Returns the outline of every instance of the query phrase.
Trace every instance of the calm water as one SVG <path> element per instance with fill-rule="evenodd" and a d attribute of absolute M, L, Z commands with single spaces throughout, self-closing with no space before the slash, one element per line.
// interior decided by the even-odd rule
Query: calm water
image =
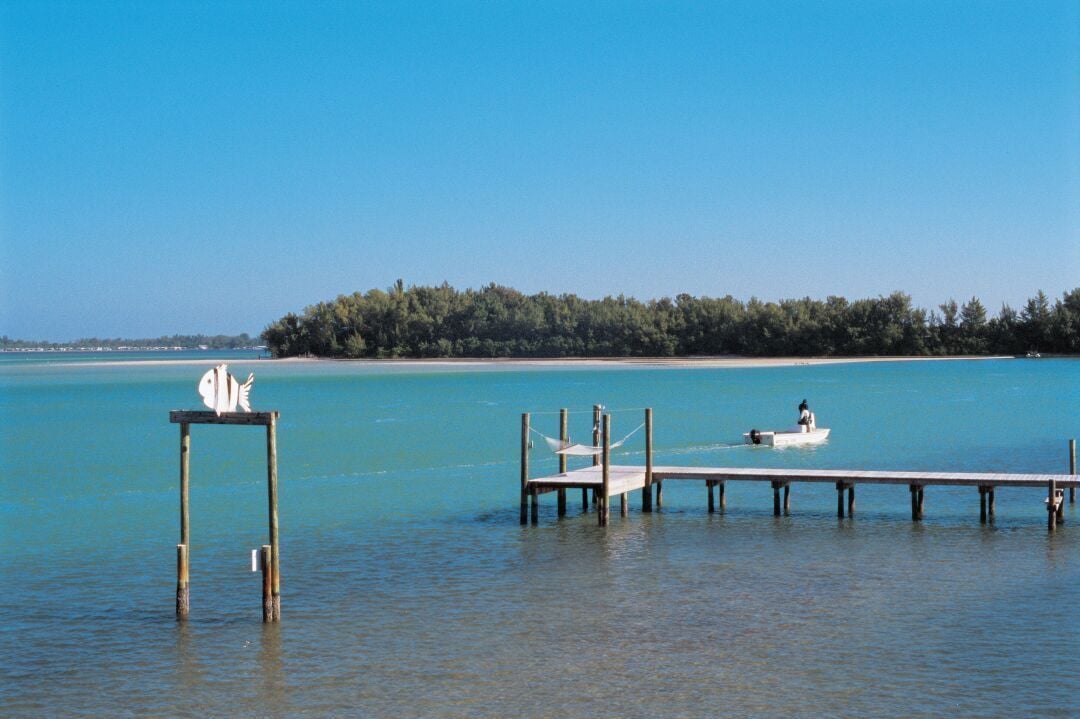
<path fill-rule="evenodd" d="M 200 366 L 9 361 L 0 371 L 0 716 L 740 717 L 745 716 L 1075 716 L 1080 714 L 1080 514 L 1070 505 L 1064 529 L 1048 536 L 1041 493 L 998 489 L 996 523 L 981 527 L 975 490 L 929 488 L 924 523 L 912 524 L 906 487 L 861 487 L 856 520 L 837 521 L 832 486 L 793 486 L 791 517 L 773 518 L 769 485 L 729 483 L 727 515 L 707 515 L 702 484 L 668 482 L 663 513 L 642 516 L 636 494 L 631 515 L 600 530 L 572 492 L 568 518 L 556 520 L 553 496 L 546 497 L 539 527 L 518 526 L 519 414 L 572 408 L 571 436 L 587 440 L 593 402 L 615 411 L 613 433 L 618 437 L 641 423 L 639 407 L 654 406 L 657 463 L 938 470 L 1065 472 L 1068 437 L 1080 437 L 1080 360 L 948 361 L 750 369 L 447 369 L 338 363 L 284 364 L 233 357 L 233 373 L 256 372 L 255 409 L 279 409 L 283 623 L 261 625 L 259 577 L 249 572 L 249 551 L 266 541 L 265 448 L 262 428 L 195 426 L 192 433 L 192 619 L 184 626 L 174 622 L 175 545 L 178 540 L 178 428 L 167 421 L 169 408 L 197 408 Z M 804 396 L 833 437 L 813 451 L 730 447 L 745 430 L 789 426 Z M 533 474 L 552 470 L 556 463 L 540 441 L 532 452 Z M 642 462 L 640 432 L 616 460 Z M 556 435 L 557 414 L 536 414 L 534 425 Z"/>

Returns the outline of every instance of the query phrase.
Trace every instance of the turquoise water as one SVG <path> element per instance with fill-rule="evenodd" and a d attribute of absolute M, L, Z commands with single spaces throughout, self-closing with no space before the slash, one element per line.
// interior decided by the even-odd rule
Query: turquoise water
<path fill-rule="evenodd" d="M 641 423 L 641 407 L 654 407 L 657 464 L 982 471 L 1065 472 L 1068 437 L 1080 437 L 1080 361 L 1052 359 L 878 363 L 755 369 L 549 368 L 282 363 L 232 357 L 233 374 L 256 373 L 253 405 L 282 412 L 279 429 L 283 623 L 261 625 L 259 576 L 249 571 L 250 550 L 266 542 L 265 441 L 261 428 L 192 427 L 192 616 L 184 626 L 174 622 L 175 546 L 178 539 L 178 427 L 168 423 L 168 409 L 197 408 L 200 365 L 18 361 L 0 368 L 0 716 L 371 716 L 375 717 L 682 716 L 1070 716 L 1080 714 L 1080 682 L 1074 665 L 1080 643 L 1080 515 L 1069 505 L 1064 528 L 1049 536 L 1040 492 L 998 489 L 996 522 L 982 527 L 974 489 L 929 488 L 924 523 L 911 523 L 906 487 L 860 487 L 856 519 L 837 521 L 832 486 L 794 485 L 791 517 L 773 518 L 769 485 L 728 483 L 726 515 L 707 515 L 702 484 L 668 482 L 662 513 L 616 516 L 604 531 L 571 492 L 570 515 L 560 521 L 548 495 L 537 527 L 518 526 L 519 413 L 531 410 L 536 428 L 556 435 L 559 407 L 570 407 L 572 437 L 588 439 L 592 403 L 613 409 L 613 435 L 621 436 Z M 777 450 L 731 446 L 747 429 L 788 426 L 804 396 L 833 436 L 822 448 Z M 531 454 L 533 475 L 555 470 L 555 460 L 539 441 Z M 615 461 L 641 464 L 644 450 L 639 432 Z"/>

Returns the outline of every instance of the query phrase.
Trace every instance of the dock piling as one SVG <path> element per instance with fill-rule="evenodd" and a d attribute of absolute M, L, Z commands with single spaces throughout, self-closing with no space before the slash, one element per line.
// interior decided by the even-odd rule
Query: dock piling
<path fill-rule="evenodd" d="M 528 447 L 530 427 L 530 413 L 523 413 L 521 421 L 521 444 L 520 467 L 520 524 L 525 525 L 528 521 L 528 494 L 527 487 L 529 470 L 528 469 Z"/>
<path fill-rule="evenodd" d="M 652 511 L 652 477 L 653 455 L 653 421 L 652 408 L 645 408 L 645 460 L 646 464 L 644 486 L 642 490 L 642 511 L 648 513 Z"/>
<path fill-rule="evenodd" d="M 783 512 L 784 516 L 790 515 L 790 483 L 784 483 L 783 488 Z"/>
<path fill-rule="evenodd" d="M 776 481 L 772 481 L 773 499 L 773 512 L 774 516 L 781 516 L 781 504 L 780 493 L 781 483 Z"/>
<path fill-rule="evenodd" d="M 606 414 L 603 416 L 602 445 L 602 491 L 599 500 L 599 526 L 606 526 L 609 518 L 610 457 L 610 415 Z"/>
<path fill-rule="evenodd" d="M 592 437 L 593 447 L 601 447 L 601 421 L 602 405 L 597 404 L 593 406 L 593 432 Z M 592 493 L 592 504 L 597 507 L 598 501 L 597 490 L 594 489 Z M 592 465 L 597 467 L 600 463 L 600 458 L 597 454 L 592 456 Z"/>
<path fill-rule="evenodd" d="M 1077 474 L 1076 469 L 1076 439 L 1069 439 L 1069 474 L 1074 476 Z M 1069 488 L 1069 503 L 1074 505 L 1076 488 L 1073 486 Z"/>
<path fill-rule="evenodd" d="M 837 481 L 835 486 L 837 493 L 837 517 L 842 520 L 845 516 L 844 501 L 844 494 L 845 484 L 841 481 Z"/>
<path fill-rule="evenodd" d="M 275 612 L 274 611 L 272 577 L 273 579 L 272 560 L 272 547 L 269 545 L 262 545 L 260 555 L 260 560 L 262 576 L 262 603 L 263 611 L 262 616 L 264 624 L 265 623 L 274 621 Z"/>
<path fill-rule="evenodd" d="M 708 513 L 714 513 L 715 509 L 714 500 L 714 495 L 713 488 L 715 483 L 711 480 L 705 480 L 705 484 L 707 492 L 707 503 Z"/>
<path fill-rule="evenodd" d="M 987 522 L 987 487 L 983 486 L 979 486 L 978 489 L 980 505 L 980 522 L 984 524 Z"/>
<path fill-rule="evenodd" d="M 565 407 L 560 410 L 560 440 L 564 445 L 568 443 L 568 411 Z M 557 513 L 559 517 L 566 516 L 566 511 L 567 497 L 565 489 L 559 489 L 557 493 Z M 558 456 L 559 474 L 565 474 L 567 470 L 567 457 L 563 453 Z"/>
<path fill-rule="evenodd" d="M 177 582 L 176 615 L 178 620 L 186 619 L 190 611 L 189 574 L 189 554 L 190 540 L 189 531 L 190 525 L 189 508 L 190 450 L 191 443 L 190 424 L 183 421 L 180 426 L 181 445 L 180 453 L 180 543 L 177 548 Z"/>
<path fill-rule="evenodd" d="M 853 519 L 855 510 L 855 484 L 851 482 L 848 486 L 848 517 Z"/>
<path fill-rule="evenodd" d="M 271 552 L 273 621 L 281 621 L 280 577 L 280 555 L 278 509 L 278 476 L 276 442 L 276 426 L 277 412 L 270 414 L 266 431 L 267 435 L 269 528 Z"/>
<path fill-rule="evenodd" d="M 190 611 L 189 576 L 188 556 L 187 545 L 183 544 L 177 544 L 177 579 L 176 602 L 176 615 L 178 621 L 187 619 Z"/>

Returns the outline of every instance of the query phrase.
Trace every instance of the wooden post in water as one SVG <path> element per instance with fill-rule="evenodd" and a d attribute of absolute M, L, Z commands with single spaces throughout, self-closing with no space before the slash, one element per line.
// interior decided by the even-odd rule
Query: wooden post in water
<path fill-rule="evenodd" d="M 987 523 L 987 488 L 984 486 L 979 486 L 978 489 L 980 505 L 980 523 Z"/>
<path fill-rule="evenodd" d="M 913 521 L 921 521 L 923 518 L 924 496 L 924 487 L 920 485 L 908 485 L 911 493 L 912 515 Z"/>
<path fill-rule="evenodd" d="M 177 544 L 177 581 L 176 604 L 176 612 L 177 620 L 186 620 L 190 610 L 189 581 L 188 548 L 186 544 Z"/>
<path fill-rule="evenodd" d="M 520 524 L 525 525 L 528 520 L 528 495 L 527 491 L 528 473 L 528 454 L 529 430 L 530 417 L 529 413 L 523 413 L 521 421 L 521 443 L 520 466 Z"/>
<path fill-rule="evenodd" d="M 1057 519 L 1057 494 L 1056 481 L 1052 479 L 1049 481 L 1047 502 L 1048 520 L 1048 529 L 1053 531 L 1056 527 Z"/>
<path fill-rule="evenodd" d="M 995 488 L 991 486 L 987 488 L 988 508 L 988 512 L 989 520 L 992 522 L 995 514 Z"/>
<path fill-rule="evenodd" d="M 653 454 L 653 436 L 652 429 L 653 423 L 652 408 L 645 408 L 645 459 L 646 465 L 644 485 L 642 492 L 642 512 L 647 513 L 652 512 L 652 476 Z"/>
<path fill-rule="evenodd" d="M 262 617 L 264 623 L 274 621 L 273 585 L 272 580 L 273 576 L 272 563 L 272 547 L 269 545 L 262 545 L 260 553 L 260 560 L 262 576 L 262 602 L 263 610 Z"/>
<path fill-rule="evenodd" d="M 855 510 L 855 483 L 847 484 L 848 494 L 848 517 L 853 518 Z"/>
<path fill-rule="evenodd" d="M 705 480 L 705 484 L 707 492 L 707 507 L 710 514 L 715 512 L 713 485 L 714 485 L 713 480 Z"/>
<path fill-rule="evenodd" d="M 773 491 L 773 508 L 774 516 L 780 516 L 781 511 L 780 488 L 782 484 L 781 482 L 773 481 L 771 483 Z"/>
<path fill-rule="evenodd" d="M 606 526 L 609 518 L 609 497 L 610 475 L 610 414 L 603 415 L 602 446 L 602 491 L 599 500 L 599 522 L 600 526 Z"/>
<path fill-rule="evenodd" d="M 790 483 L 785 482 L 783 485 L 783 514 L 786 516 L 790 515 Z"/>
<path fill-rule="evenodd" d="M 177 574 L 176 615 L 178 620 L 186 619 L 190 611 L 189 574 L 190 525 L 189 518 L 190 443 L 190 424 L 185 422 L 180 424 L 180 543 L 177 548 Z"/>
<path fill-rule="evenodd" d="M 601 447 L 601 421 L 602 405 L 593 405 L 593 433 L 592 438 L 594 447 Z M 592 465 L 597 467 L 600 463 L 600 455 L 594 454 L 592 458 Z M 598 506 L 598 497 L 597 490 L 593 489 L 592 502 L 594 506 Z"/>
<path fill-rule="evenodd" d="M 1076 439 L 1069 439 L 1069 474 L 1074 476 L 1077 474 L 1076 469 Z M 1075 486 L 1069 488 L 1069 500 L 1070 504 L 1075 503 Z"/>
<path fill-rule="evenodd" d="M 560 439 L 563 444 L 566 444 L 568 440 L 568 411 L 565 407 L 560 410 Z M 566 489 L 559 489 L 557 492 L 557 513 L 559 517 L 565 516 L 566 512 Z M 558 462 L 560 474 L 565 474 L 567 470 L 567 456 L 560 453 Z"/>
<path fill-rule="evenodd" d="M 844 502 L 844 492 L 845 486 L 842 481 L 837 481 L 835 485 L 837 493 L 837 514 L 838 518 L 842 519 L 845 517 Z"/>
<path fill-rule="evenodd" d="M 276 440 L 276 426 L 277 412 L 272 412 L 267 426 L 268 490 L 269 514 L 269 525 L 271 552 L 273 621 L 281 621 L 280 576 L 280 556 L 278 506 L 278 478 Z"/>
<path fill-rule="evenodd" d="M 720 512 L 724 513 L 726 509 L 725 486 L 725 482 L 721 479 L 718 483 L 719 504 Z"/>

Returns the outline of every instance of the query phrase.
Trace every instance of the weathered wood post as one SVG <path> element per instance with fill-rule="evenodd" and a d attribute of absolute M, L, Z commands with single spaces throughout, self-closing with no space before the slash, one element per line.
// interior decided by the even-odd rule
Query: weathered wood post
<path fill-rule="evenodd" d="M 719 506 L 720 512 L 724 513 L 726 509 L 725 487 L 725 483 L 722 479 L 718 481 Z"/>
<path fill-rule="evenodd" d="M 978 489 L 980 504 L 980 523 L 987 523 L 987 487 L 979 485 Z"/>
<path fill-rule="evenodd" d="M 1053 531 L 1056 527 L 1057 521 L 1057 494 L 1056 481 L 1052 478 L 1049 482 L 1047 503 L 1048 519 L 1048 529 Z"/>
<path fill-rule="evenodd" d="M 1076 469 L 1076 439 L 1069 439 L 1069 474 L 1074 476 L 1077 474 Z M 1069 500 L 1070 504 L 1075 503 L 1075 485 L 1069 489 Z"/>
<path fill-rule="evenodd" d="M 610 414 L 603 415 L 602 446 L 602 495 L 599 500 L 599 522 L 600 526 L 606 526 L 609 518 L 609 497 L 610 475 Z"/>
<path fill-rule="evenodd" d="M 189 490 L 190 468 L 190 424 L 185 422 L 180 424 L 180 543 L 177 548 L 177 572 L 176 615 L 178 620 L 186 619 L 190 611 L 189 572 L 189 549 L 190 545 L 189 524 Z"/>
<path fill-rule="evenodd" d="M 281 621 L 280 574 L 280 554 L 278 508 L 278 478 L 276 436 L 276 428 L 277 412 L 270 412 L 267 428 L 268 488 L 270 543 L 271 549 L 273 621 Z"/>
<path fill-rule="evenodd" d="M 568 411 L 565 407 L 560 410 L 560 441 L 564 446 L 568 441 Z M 557 490 L 557 513 L 559 517 L 565 516 L 566 512 L 566 488 Z M 567 458 L 565 454 L 559 454 L 558 457 L 559 474 L 565 474 L 567 470 Z"/>
<path fill-rule="evenodd" d="M 837 493 L 837 514 L 838 518 L 842 519 L 845 517 L 844 502 L 844 492 L 845 486 L 842 481 L 837 481 L 835 485 Z"/>
<path fill-rule="evenodd" d="M 993 521 L 995 513 L 995 488 L 991 486 L 987 488 L 988 510 L 988 516 L 990 521 Z"/>
<path fill-rule="evenodd" d="M 918 520 L 924 520 L 924 497 L 925 487 L 921 485 L 918 487 L 917 498 L 917 504 Z"/>
<path fill-rule="evenodd" d="M 177 545 L 177 574 L 176 613 L 178 621 L 187 619 L 190 609 L 189 586 L 188 549 L 186 544 L 181 543 Z"/>
<path fill-rule="evenodd" d="M 713 485 L 713 481 L 706 479 L 705 484 L 708 499 L 707 501 L 708 513 L 715 513 Z"/>
<path fill-rule="evenodd" d="M 774 516 L 781 516 L 781 506 L 780 491 L 782 484 L 781 482 L 773 481 L 771 482 L 773 493 L 773 510 Z"/>
<path fill-rule="evenodd" d="M 645 460 L 646 464 L 645 475 L 645 483 L 642 492 L 642 512 L 647 513 L 652 511 L 652 478 L 653 456 L 653 440 L 652 425 L 653 421 L 652 408 L 645 408 Z"/>
<path fill-rule="evenodd" d="M 923 519 L 924 497 L 924 487 L 921 485 L 914 485 L 908 485 L 911 493 L 912 513 L 912 517 L 913 521 L 919 521 Z"/>
<path fill-rule="evenodd" d="M 790 483 L 786 482 L 783 485 L 783 514 L 786 516 L 790 515 Z"/>
<path fill-rule="evenodd" d="M 593 446 L 597 448 L 601 446 L 601 419 L 602 405 L 593 405 L 593 433 L 592 438 L 593 442 Z M 597 467 L 600 463 L 600 455 L 594 454 L 592 458 L 592 465 Z M 592 499 L 593 506 L 597 506 L 598 501 L 597 490 L 593 488 Z"/>
<path fill-rule="evenodd" d="M 853 518 L 855 510 L 855 484 L 854 482 L 847 485 L 848 491 L 848 517 Z"/>
<path fill-rule="evenodd" d="M 523 412 L 521 422 L 521 443 L 520 466 L 520 524 L 525 525 L 528 521 L 528 498 L 527 493 L 528 471 L 528 450 L 530 414 Z"/>
<path fill-rule="evenodd" d="M 272 549 L 270 545 L 262 545 L 260 553 L 260 561 L 262 576 L 262 602 L 263 610 L 262 617 L 264 623 L 274 621 L 273 586 L 272 553 Z"/>

